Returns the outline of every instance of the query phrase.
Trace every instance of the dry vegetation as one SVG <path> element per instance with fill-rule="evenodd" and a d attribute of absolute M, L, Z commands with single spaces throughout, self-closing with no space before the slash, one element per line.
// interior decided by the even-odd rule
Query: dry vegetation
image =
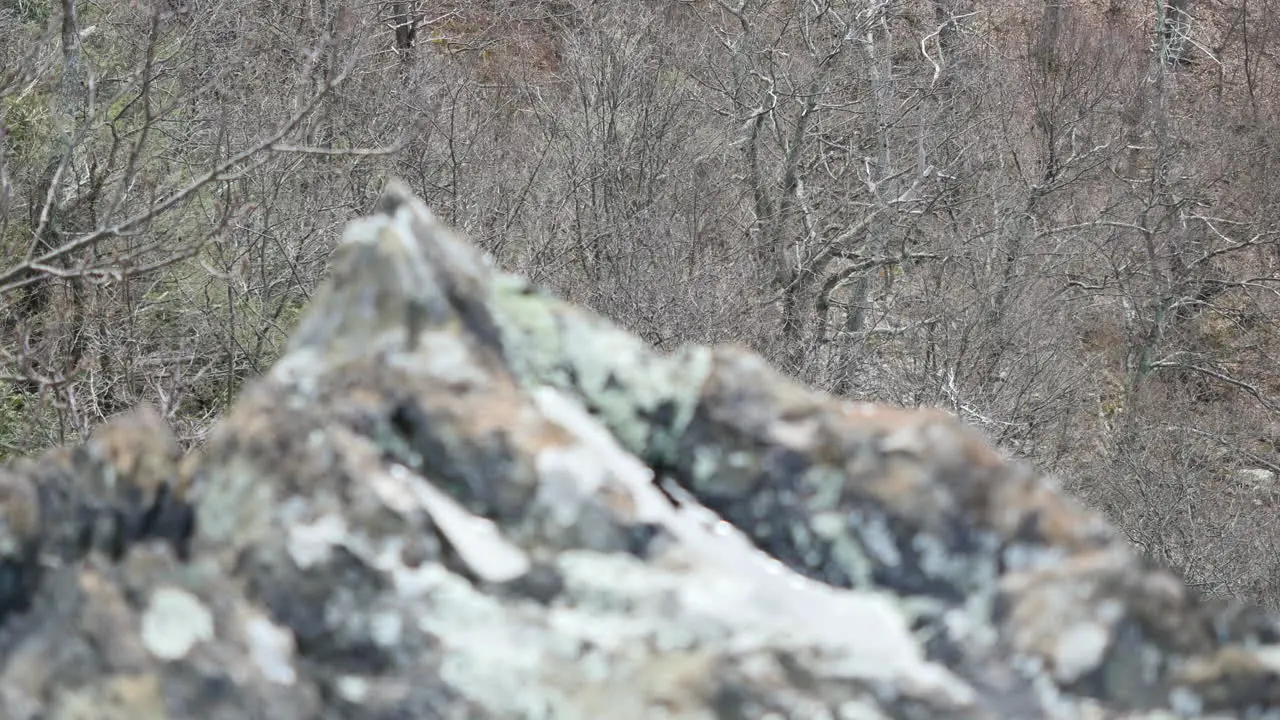
<path fill-rule="evenodd" d="M 268 366 L 321 275 L 342 223 L 369 207 L 386 175 L 396 174 L 508 267 L 611 316 L 663 349 L 687 342 L 746 343 L 806 381 L 853 398 L 945 407 L 984 429 L 1005 449 L 1058 474 L 1072 492 L 1111 515 L 1142 550 L 1172 566 L 1205 592 L 1280 604 L 1280 532 L 1275 474 L 1280 468 L 1279 202 L 1277 15 L 1266 0 L 1235 4 L 1092 1 L 1040 6 L 955 0 L 615 0 L 265 3 L 246 0 L 0 0 L 0 457 L 72 440 L 110 413 L 152 401 L 193 444 L 246 380 Z"/>

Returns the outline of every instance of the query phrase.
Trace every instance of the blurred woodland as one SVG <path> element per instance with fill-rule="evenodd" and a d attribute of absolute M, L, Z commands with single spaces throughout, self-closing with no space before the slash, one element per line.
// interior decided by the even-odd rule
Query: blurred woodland
<path fill-rule="evenodd" d="M 344 222 L 369 209 L 387 176 L 398 176 L 504 266 L 608 315 L 663 350 L 688 342 L 746 344 L 806 382 L 852 399 L 945 407 L 983 430 L 1005 451 L 1055 474 L 1072 493 L 1108 514 L 1143 552 L 1173 568 L 1207 595 L 1242 597 L 1280 607 L 1280 202 L 1280 14 L 1273 1 L 1087 0 L 1052 4 L 943 0 L 482 0 L 396 2 L 188 0 L 0 0 L 0 459 L 75 440 L 107 416 L 146 401 L 160 408 L 188 445 L 196 445 L 245 381 L 268 368 L 320 278 Z"/>

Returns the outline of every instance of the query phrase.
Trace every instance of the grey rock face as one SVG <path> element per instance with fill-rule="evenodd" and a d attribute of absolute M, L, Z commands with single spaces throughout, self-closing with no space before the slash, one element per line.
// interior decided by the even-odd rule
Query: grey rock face
<path fill-rule="evenodd" d="M 978 435 L 945 413 L 848 404 L 801 387 L 742 350 L 694 348 L 663 356 L 604 320 L 493 268 L 394 183 L 371 216 L 352 222 L 335 257 L 333 272 L 276 368 L 247 389 L 198 457 L 180 458 L 162 422 L 145 410 L 117 419 L 81 448 L 60 450 L 0 471 L 0 718 L 58 718 L 1067 718 L 1280 717 L 1280 623 L 1251 607 L 1207 607 L 1171 575 L 1142 561 L 1106 522 L 1059 494 L 1031 469 L 1002 460 Z"/>

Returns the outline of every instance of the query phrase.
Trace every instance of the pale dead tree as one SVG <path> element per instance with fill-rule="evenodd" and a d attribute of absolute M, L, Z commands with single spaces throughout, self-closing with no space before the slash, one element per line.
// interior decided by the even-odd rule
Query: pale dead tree
<path fill-rule="evenodd" d="M 926 92 L 901 82 L 910 74 L 892 58 L 898 45 L 917 47 L 922 39 L 892 30 L 900 9 L 892 3 L 809 2 L 768 6 L 751 2 L 720 3 L 720 15 L 708 19 L 719 35 L 720 61 L 707 70 L 722 79 L 705 85 L 720 89 L 719 111 L 739 124 L 736 144 L 742 154 L 745 190 L 749 193 L 749 244 L 777 308 L 779 332 L 774 351 L 785 368 L 816 380 L 833 345 L 859 342 L 866 329 L 868 278 L 905 263 L 928 258 L 902 247 L 896 225 L 926 203 L 932 169 L 922 137 L 908 130 Z M 837 305 L 844 313 L 830 333 L 826 316 Z"/>

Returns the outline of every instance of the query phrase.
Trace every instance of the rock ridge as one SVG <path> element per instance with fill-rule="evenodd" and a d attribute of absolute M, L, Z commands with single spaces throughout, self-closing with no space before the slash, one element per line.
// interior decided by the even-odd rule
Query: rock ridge
<path fill-rule="evenodd" d="M 1280 717 L 1280 621 L 1257 608 L 1205 603 L 1171 574 L 1143 560 L 1117 531 L 1027 466 L 1003 459 L 979 434 L 947 413 L 849 403 L 806 389 L 742 348 L 687 347 L 665 356 L 604 319 L 495 268 L 394 180 L 368 216 L 351 221 L 334 253 L 331 273 L 273 370 L 247 387 L 199 453 L 183 458 L 160 417 L 144 408 L 112 420 L 85 443 L 0 468 L 0 718 L 1047 718 Z"/>

